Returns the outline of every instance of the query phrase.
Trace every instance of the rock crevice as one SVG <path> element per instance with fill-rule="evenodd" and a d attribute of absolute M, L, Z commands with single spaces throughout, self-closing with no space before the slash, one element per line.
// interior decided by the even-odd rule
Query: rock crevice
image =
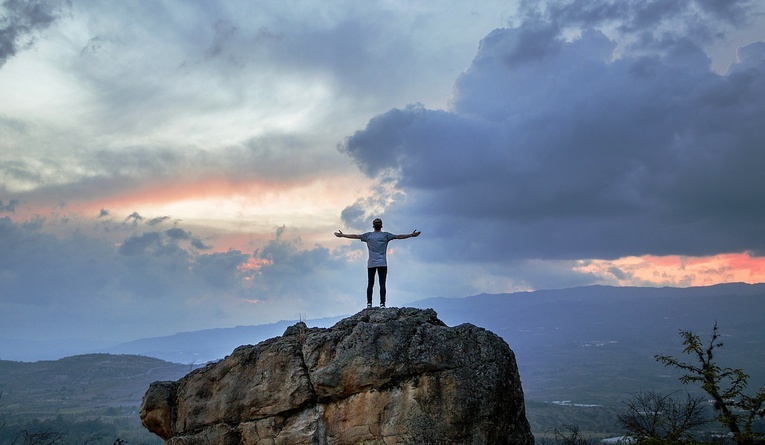
<path fill-rule="evenodd" d="M 179 445 L 212 444 L 231 445 L 292 444 L 427 444 L 434 443 L 489 444 L 534 444 L 525 415 L 523 394 L 513 352 L 504 341 L 493 333 L 468 324 L 448 328 L 433 311 L 408 308 L 366 310 L 342 320 L 331 328 L 309 328 L 302 322 L 288 328 L 283 336 L 237 348 L 225 359 L 196 370 L 176 382 L 154 382 L 145 394 L 140 413 L 143 424 L 170 444 Z"/>

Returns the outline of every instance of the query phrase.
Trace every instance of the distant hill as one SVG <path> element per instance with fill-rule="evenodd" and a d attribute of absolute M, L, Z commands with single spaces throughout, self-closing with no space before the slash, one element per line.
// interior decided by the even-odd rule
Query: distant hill
<path fill-rule="evenodd" d="M 141 339 L 117 345 L 103 350 L 103 352 L 114 354 L 136 354 L 159 358 L 163 360 L 175 363 L 194 364 L 203 364 L 221 359 L 228 355 L 238 346 L 250 344 L 255 344 L 267 339 L 282 335 L 287 327 L 294 325 L 297 321 L 280 321 L 276 323 L 252 326 L 239 326 L 231 328 L 220 328 L 178 333 L 174 335 Z M 309 320 L 304 321 L 312 327 L 329 327 L 344 317 L 337 317 Z"/>
<path fill-rule="evenodd" d="M 169 363 L 155 358 L 131 355 L 89 354 L 70 357 L 53 361 L 41 361 L 32 363 L 8 361 L 0 361 L 0 391 L 3 396 L 0 400 L 1 412 L 7 413 L 7 417 L 48 417 L 58 415 L 100 416 L 106 413 L 123 414 L 137 411 L 140 401 L 151 382 L 159 380 L 176 380 L 190 371 L 191 366 Z"/>
<path fill-rule="evenodd" d="M 742 368 L 751 375 L 750 388 L 765 386 L 765 284 L 753 285 L 734 283 L 705 287 L 679 288 L 652 288 L 591 286 L 567 289 L 478 296 L 456 299 L 435 298 L 418 302 L 416 307 L 433 307 L 443 321 L 450 325 L 469 322 L 493 331 L 504 338 L 516 354 L 525 393 L 532 400 L 571 400 L 581 403 L 609 404 L 628 397 L 629 393 L 644 389 L 671 391 L 684 388 L 677 381 L 677 374 L 655 362 L 654 355 L 662 353 L 683 357 L 679 329 L 695 331 L 705 340 L 716 321 L 725 339 L 725 346 L 717 356 L 723 364 Z"/>

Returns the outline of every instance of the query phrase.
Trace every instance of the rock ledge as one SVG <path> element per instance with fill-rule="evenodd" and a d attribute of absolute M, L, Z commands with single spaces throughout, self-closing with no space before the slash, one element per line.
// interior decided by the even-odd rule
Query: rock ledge
<path fill-rule="evenodd" d="M 288 328 L 283 336 L 267 340 L 256 345 L 241 346 L 225 359 L 196 370 L 176 382 L 154 382 L 143 398 L 140 414 L 143 425 L 173 445 L 219 444 L 224 445 L 297 444 L 534 444 L 525 414 L 523 394 L 513 352 L 501 338 L 490 332 L 469 324 L 448 328 L 433 311 L 408 308 L 367 309 L 343 320 L 331 328 L 308 328 L 302 322 Z"/>

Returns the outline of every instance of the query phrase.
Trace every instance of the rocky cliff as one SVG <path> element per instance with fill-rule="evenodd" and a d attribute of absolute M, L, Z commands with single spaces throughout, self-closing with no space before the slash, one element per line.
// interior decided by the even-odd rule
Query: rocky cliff
<path fill-rule="evenodd" d="M 144 426 L 173 445 L 218 444 L 222 445 L 297 444 L 534 444 L 525 414 L 523 394 L 513 352 L 504 341 L 493 333 L 468 324 L 448 328 L 433 311 L 408 308 L 366 309 L 341 321 L 331 328 L 308 328 L 302 323 L 289 327 L 282 336 L 251 346 L 241 346 L 225 359 L 194 371 L 176 382 L 154 382 L 145 394 L 140 413 Z"/>

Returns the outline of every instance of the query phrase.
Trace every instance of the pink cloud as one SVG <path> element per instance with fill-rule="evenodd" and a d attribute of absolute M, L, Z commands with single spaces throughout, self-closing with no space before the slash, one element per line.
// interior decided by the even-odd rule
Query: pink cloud
<path fill-rule="evenodd" d="M 657 285 L 662 286 L 703 286 L 729 282 L 737 282 L 754 283 L 765 282 L 765 257 L 754 257 L 746 251 L 742 253 L 727 253 L 703 257 L 693 257 L 673 255 L 665 256 L 656 256 L 648 255 L 637 257 L 626 257 L 613 260 L 594 260 L 583 262 L 573 270 L 578 272 L 589 273 L 610 284 L 633 286 Z"/>

